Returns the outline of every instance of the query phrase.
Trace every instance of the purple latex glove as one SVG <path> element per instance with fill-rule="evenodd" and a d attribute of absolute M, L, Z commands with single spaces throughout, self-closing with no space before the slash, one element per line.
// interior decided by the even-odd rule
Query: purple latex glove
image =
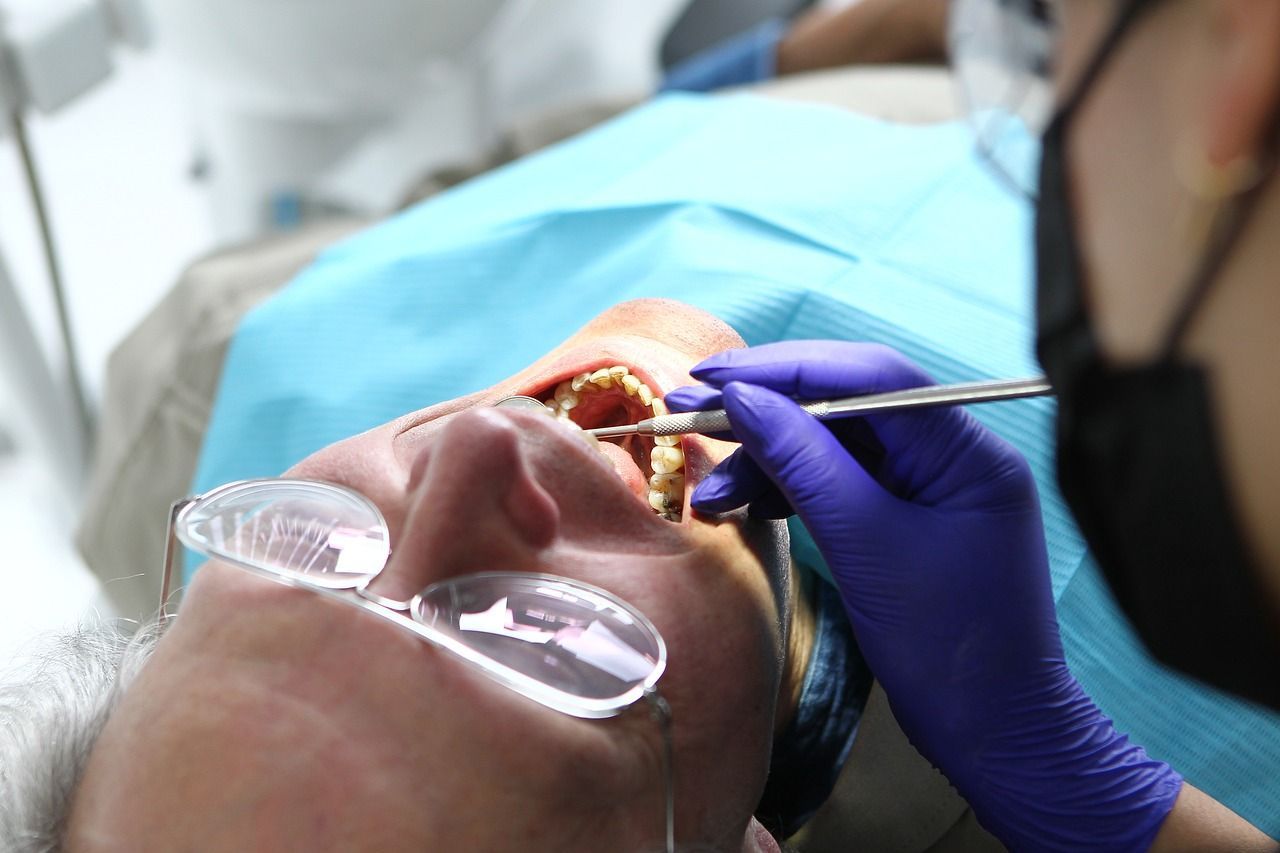
<path fill-rule="evenodd" d="M 923 371 L 899 354 L 883 346 L 831 341 L 793 341 L 724 352 L 703 361 L 691 373 L 713 389 L 678 389 L 665 397 L 672 411 L 723 405 L 742 446 L 694 490 L 693 506 L 703 511 L 722 511 L 749 503 L 756 514 L 776 516 L 794 507 L 826 558 L 867 661 L 885 689 L 897 718 L 911 740 L 965 795 L 982 824 L 1014 850 L 1146 850 L 1181 789 L 1181 777 L 1118 732 L 1069 673 L 1056 621 L 1036 485 L 1022 455 L 959 408 L 941 408 L 820 422 L 803 412 L 790 398 L 811 400 L 891 391 L 934 383 Z"/>

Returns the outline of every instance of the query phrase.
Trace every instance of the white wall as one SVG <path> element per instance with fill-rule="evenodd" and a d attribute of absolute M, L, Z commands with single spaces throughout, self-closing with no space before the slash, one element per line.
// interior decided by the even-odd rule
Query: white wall
<path fill-rule="evenodd" d="M 644 97 L 656 83 L 658 42 L 687 0 L 372 0 L 351 17 L 352 0 L 224 0 L 153 0 L 161 49 L 181 64 L 195 131 L 210 158 L 215 227 L 224 239 L 243 239 L 267 224 L 273 197 L 334 201 L 368 215 L 383 212 L 409 177 L 472 157 L 513 121 L 550 109 L 580 102 Z"/>
<path fill-rule="evenodd" d="M 216 124 L 228 112 L 185 76 L 163 49 L 143 55 L 119 54 L 114 78 L 56 115 L 31 118 L 30 133 L 47 193 L 90 395 L 99 397 L 108 351 L 162 295 L 189 261 L 217 245 L 229 232 L 216 228 L 208 185 L 192 180 L 190 173 L 196 153 L 213 133 L 232 137 L 256 127 Z M 656 79 L 656 41 L 687 0 L 529 0 L 528 15 L 495 38 L 490 117 L 498 124 L 581 99 L 642 96 Z M 0 598 L 0 666 L 31 631 L 64 626 L 99 606 L 98 584 L 80 562 L 70 543 L 78 502 L 62 490 L 28 401 L 3 377 L 24 365 L 5 364 L 0 372 L 0 429 L 16 439 L 17 453 L 6 453 L 0 440 L 0 585 L 8 592 Z M 34 220 L 13 142 L 0 132 L 0 249 L 54 372 L 62 370 L 55 320 Z M 466 153 L 474 91 L 463 87 L 450 96 L 423 96 L 424 112 L 439 104 L 432 151 L 442 159 Z M 42 0 L 0 0 L 0 5 L 35 3 Z M 197 0 L 207 11 L 218 4 Z"/>

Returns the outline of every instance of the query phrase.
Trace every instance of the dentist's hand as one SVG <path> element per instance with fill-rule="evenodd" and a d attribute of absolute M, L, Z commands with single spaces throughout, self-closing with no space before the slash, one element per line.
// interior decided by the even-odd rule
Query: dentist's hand
<path fill-rule="evenodd" d="M 693 507 L 714 513 L 746 504 L 756 514 L 777 517 L 796 511 L 829 563 L 864 655 L 884 687 L 899 722 L 912 741 L 965 794 L 982 823 L 1014 849 L 1146 849 L 1181 789 L 1180 777 L 1127 741 L 1089 699 L 1066 667 L 1056 621 L 1036 486 L 1023 457 L 960 408 L 936 408 L 819 423 L 790 399 L 821 399 L 891 391 L 934 383 L 917 366 L 881 345 L 800 340 L 720 353 L 699 364 L 691 373 L 711 388 L 678 389 L 665 397 L 672 411 L 723 405 L 742 447 L 694 490 Z"/>

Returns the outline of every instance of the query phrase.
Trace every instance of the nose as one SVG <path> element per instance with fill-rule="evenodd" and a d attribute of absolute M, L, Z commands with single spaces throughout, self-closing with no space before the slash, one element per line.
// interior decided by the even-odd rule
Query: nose
<path fill-rule="evenodd" d="M 553 542 L 559 523 L 559 507 L 535 476 L 515 415 L 481 407 L 459 414 L 441 431 L 415 461 L 409 479 L 409 506 L 389 563 L 370 588 L 379 595 L 404 601 L 435 581 L 476 571 L 537 569 L 538 554 Z"/>

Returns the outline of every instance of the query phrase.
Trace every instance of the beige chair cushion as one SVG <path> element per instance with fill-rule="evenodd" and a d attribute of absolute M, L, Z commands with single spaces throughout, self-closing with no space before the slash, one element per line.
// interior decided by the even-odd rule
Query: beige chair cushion
<path fill-rule="evenodd" d="M 77 537 L 77 546 L 120 615 L 138 619 L 150 618 L 158 604 L 166 522 L 171 503 L 189 492 L 227 347 L 243 315 L 279 289 L 324 248 L 364 223 L 345 221 L 314 227 L 299 233 L 221 252 L 192 264 L 169 293 L 125 339 L 109 358 L 95 458 Z"/>
<path fill-rule="evenodd" d="M 784 100 L 825 104 L 895 122 L 915 124 L 937 123 L 956 119 L 961 115 L 950 73 L 942 69 L 926 66 L 886 66 L 815 72 L 776 79 L 748 88 L 751 92 Z"/>

